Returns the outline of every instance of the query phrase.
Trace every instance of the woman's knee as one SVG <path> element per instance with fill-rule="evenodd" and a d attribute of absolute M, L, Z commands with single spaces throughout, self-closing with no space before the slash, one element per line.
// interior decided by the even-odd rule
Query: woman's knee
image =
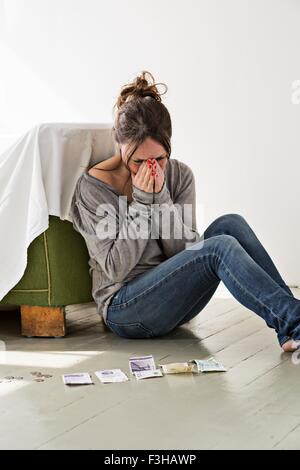
<path fill-rule="evenodd" d="M 220 216 L 211 223 L 204 233 L 204 238 L 208 238 L 215 235 L 224 234 L 235 236 L 239 231 L 243 227 L 248 224 L 244 217 L 239 214 L 235 213 L 224 214 L 224 215 Z"/>
<path fill-rule="evenodd" d="M 237 239 L 232 235 L 228 234 L 221 234 L 214 237 L 215 241 L 217 244 L 221 244 L 225 246 L 231 245 L 235 245 L 239 243 Z"/>
<path fill-rule="evenodd" d="M 233 236 L 229 234 L 220 234 L 211 237 L 206 240 L 205 241 L 205 248 L 207 253 L 214 255 L 222 254 L 226 252 L 230 249 L 237 248 L 235 247 L 240 246 L 239 241 Z"/>

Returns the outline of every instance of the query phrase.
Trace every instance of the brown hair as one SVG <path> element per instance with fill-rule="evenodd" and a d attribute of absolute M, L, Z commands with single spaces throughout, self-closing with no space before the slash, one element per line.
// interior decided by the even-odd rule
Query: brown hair
<path fill-rule="evenodd" d="M 123 86 L 114 108 L 118 108 L 113 129 L 115 140 L 118 144 L 133 144 L 133 148 L 126 162 L 128 165 L 129 160 L 138 147 L 145 139 L 149 137 L 161 144 L 165 149 L 169 158 L 171 154 L 171 143 L 172 129 L 171 118 L 169 112 L 161 100 L 161 95 L 166 93 L 168 89 L 166 85 L 162 83 L 156 83 L 152 74 L 147 71 L 143 71 L 133 82 Z M 159 93 L 157 85 L 162 85 L 166 88 L 164 93 Z"/>
<path fill-rule="evenodd" d="M 164 83 L 156 83 L 152 74 L 147 71 L 142 71 L 132 82 L 123 86 L 115 104 L 112 110 L 116 110 L 112 131 L 115 141 L 119 144 L 132 144 L 133 148 L 124 164 L 129 171 L 129 181 L 130 177 L 130 170 L 128 164 L 130 159 L 138 147 L 149 137 L 161 144 L 165 149 L 169 159 L 171 154 L 171 145 L 172 127 L 171 118 L 169 112 L 161 100 L 161 96 L 167 92 L 168 88 Z M 164 93 L 159 93 L 157 85 L 163 85 L 165 89 Z M 122 164 L 122 158 L 120 158 L 120 164 Z M 119 168 L 118 164 L 115 169 Z"/>

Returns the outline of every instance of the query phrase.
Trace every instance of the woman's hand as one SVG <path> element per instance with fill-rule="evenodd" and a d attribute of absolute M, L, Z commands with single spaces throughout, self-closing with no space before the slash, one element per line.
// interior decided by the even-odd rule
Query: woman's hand
<path fill-rule="evenodd" d="M 140 166 L 138 171 L 135 175 L 131 174 L 132 178 L 132 184 L 138 188 L 146 192 L 152 193 L 153 192 L 159 192 L 163 186 L 164 180 L 164 172 L 154 159 L 150 160 L 150 159 L 144 161 Z"/>
<path fill-rule="evenodd" d="M 131 173 L 132 180 L 132 184 L 138 188 L 146 192 L 153 193 L 154 178 L 151 174 L 152 170 L 150 165 L 148 165 L 147 161 L 144 161 L 140 166 L 136 174 Z"/>
<path fill-rule="evenodd" d="M 157 164 L 156 160 L 153 160 L 153 164 L 152 166 L 155 173 L 154 180 L 155 184 L 154 185 L 154 192 L 156 193 L 160 192 L 163 186 L 165 177 L 165 173 L 164 172 L 159 164 Z"/>

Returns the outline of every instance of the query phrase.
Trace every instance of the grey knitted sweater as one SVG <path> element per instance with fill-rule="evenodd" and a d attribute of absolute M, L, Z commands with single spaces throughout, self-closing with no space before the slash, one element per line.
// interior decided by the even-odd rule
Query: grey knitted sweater
<path fill-rule="evenodd" d="M 89 272 L 92 277 L 92 294 L 97 306 L 97 311 L 106 323 L 107 308 L 114 294 L 126 283 L 200 240 L 200 236 L 196 229 L 195 192 L 195 181 L 193 173 L 188 165 L 174 158 L 169 158 L 165 170 L 165 180 L 161 191 L 157 193 L 148 193 L 134 186 L 132 194 L 133 201 L 129 203 L 126 197 L 111 185 L 98 179 L 87 172 L 83 173 L 77 182 L 71 205 L 71 215 L 74 228 L 84 237 L 89 253 Z"/>

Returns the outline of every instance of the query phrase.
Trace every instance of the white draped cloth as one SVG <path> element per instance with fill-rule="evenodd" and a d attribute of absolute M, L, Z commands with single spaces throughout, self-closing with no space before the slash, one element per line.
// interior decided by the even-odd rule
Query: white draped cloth
<path fill-rule="evenodd" d="M 0 155 L 0 300 L 15 286 L 22 277 L 27 265 L 27 249 L 31 242 L 49 227 L 49 215 L 57 216 L 62 220 L 72 221 L 69 214 L 71 202 L 77 181 L 86 168 L 113 155 L 115 151 L 115 145 L 112 133 L 112 124 L 40 124 L 21 136 L 13 145 Z"/>

